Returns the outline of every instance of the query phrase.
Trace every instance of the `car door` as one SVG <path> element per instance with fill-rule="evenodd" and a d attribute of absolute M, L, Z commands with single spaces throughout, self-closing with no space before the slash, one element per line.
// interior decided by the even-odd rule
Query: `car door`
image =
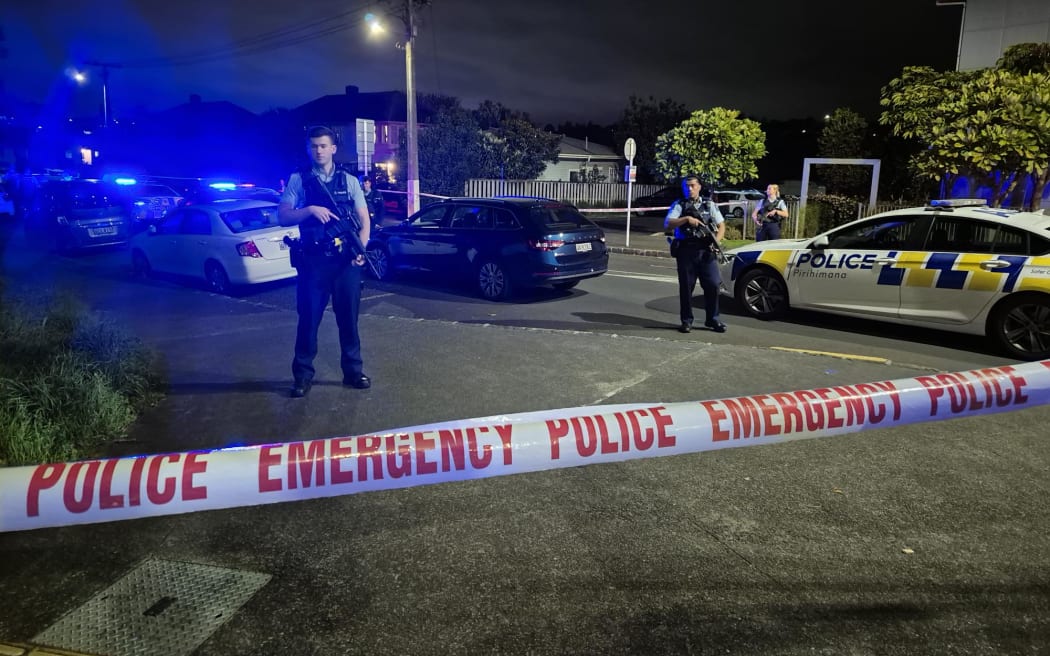
<path fill-rule="evenodd" d="M 927 225 L 922 216 L 908 215 L 893 215 L 852 224 L 827 234 L 827 247 L 808 249 L 797 253 L 788 271 L 787 281 L 792 305 L 830 311 L 840 311 L 877 317 L 897 317 L 899 309 L 901 284 L 906 271 L 898 266 L 903 250 L 921 234 L 920 226 Z"/>
<path fill-rule="evenodd" d="M 157 224 L 155 230 L 150 230 L 145 238 L 140 242 L 152 268 L 157 271 L 170 272 L 176 270 L 174 261 L 177 241 L 181 226 L 183 214 L 186 210 L 177 210 L 168 214 L 161 222 Z"/>
<path fill-rule="evenodd" d="M 923 251 L 903 253 L 898 265 L 908 272 L 901 289 L 901 318 L 939 323 L 962 324 L 971 322 L 1001 293 L 1012 289 L 1020 274 L 1029 252 L 1027 233 L 1016 228 L 956 215 L 935 216 Z"/>
<path fill-rule="evenodd" d="M 204 262 L 209 257 L 213 244 L 211 218 L 209 213 L 199 208 L 190 207 L 183 211 L 178 233 L 175 239 L 175 244 L 172 255 L 172 271 L 182 275 L 198 277 L 202 276 L 204 271 Z"/>
<path fill-rule="evenodd" d="M 434 254 L 438 247 L 437 243 L 448 230 L 446 215 L 450 205 L 442 203 L 429 208 L 424 208 L 407 222 L 396 226 L 384 229 L 389 235 L 387 246 L 392 257 L 401 266 L 416 268 L 432 269 Z"/>
<path fill-rule="evenodd" d="M 447 241 L 439 236 L 441 244 L 437 251 L 439 261 L 438 265 L 451 273 L 466 274 L 471 272 L 479 256 L 492 251 L 491 245 L 493 228 L 493 209 L 482 204 L 457 204 L 451 211 L 449 218 L 449 237 Z"/>

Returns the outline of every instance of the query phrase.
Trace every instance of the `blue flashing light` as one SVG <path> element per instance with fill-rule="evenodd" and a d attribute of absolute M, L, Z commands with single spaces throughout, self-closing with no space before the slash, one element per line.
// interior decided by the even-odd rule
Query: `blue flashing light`
<path fill-rule="evenodd" d="M 219 190 L 232 190 L 236 189 L 236 184 L 228 182 L 216 182 L 209 185 L 212 188 Z"/>
<path fill-rule="evenodd" d="M 118 185 L 127 186 L 138 184 L 136 178 L 119 177 L 114 179 L 114 183 Z"/>

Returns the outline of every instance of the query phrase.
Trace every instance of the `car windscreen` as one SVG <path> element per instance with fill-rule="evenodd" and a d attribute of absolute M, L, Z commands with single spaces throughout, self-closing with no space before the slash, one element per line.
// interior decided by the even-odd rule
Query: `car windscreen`
<path fill-rule="evenodd" d="M 277 206 L 268 206 L 227 211 L 219 215 L 231 232 L 237 234 L 256 230 L 279 227 Z"/>
<path fill-rule="evenodd" d="M 531 207 L 529 211 L 530 219 L 534 224 L 544 229 L 555 227 L 580 227 L 591 223 L 573 207 L 559 204 L 546 204 Z"/>

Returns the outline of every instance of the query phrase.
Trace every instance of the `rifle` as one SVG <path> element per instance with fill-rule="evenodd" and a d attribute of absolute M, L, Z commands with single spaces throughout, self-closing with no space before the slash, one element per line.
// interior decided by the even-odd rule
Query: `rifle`
<path fill-rule="evenodd" d="M 344 217 L 340 210 L 340 206 L 335 200 L 327 186 L 322 183 L 321 187 L 327 194 L 335 209 L 334 213 L 339 218 L 335 221 L 330 221 L 324 224 L 325 235 L 333 240 L 333 244 L 341 253 L 345 246 L 355 257 L 362 256 L 370 271 L 377 280 L 381 279 L 379 271 L 362 243 L 355 227 L 356 223 L 350 216 Z"/>
<path fill-rule="evenodd" d="M 377 280 L 382 279 L 374 262 L 361 241 L 357 231 L 353 229 L 353 222 L 340 216 L 338 220 L 329 222 L 324 225 L 325 234 L 332 239 L 334 247 L 340 251 L 346 249 L 355 257 L 362 256 L 368 269 Z"/>
<path fill-rule="evenodd" d="M 681 216 L 686 216 L 698 219 L 699 223 L 696 227 L 691 226 L 682 230 L 684 232 L 691 233 L 694 237 L 707 240 L 709 249 L 714 253 L 720 265 L 728 264 L 735 256 L 727 254 L 720 246 L 715 235 L 708 226 L 703 217 L 698 215 L 694 205 L 688 205 L 682 204 L 683 210 Z"/>

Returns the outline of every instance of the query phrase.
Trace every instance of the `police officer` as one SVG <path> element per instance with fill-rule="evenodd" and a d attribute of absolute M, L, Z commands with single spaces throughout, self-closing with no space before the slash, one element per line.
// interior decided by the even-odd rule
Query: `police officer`
<path fill-rule="evenodd" d="M 756 242 L 760 241 L 780 239 L 780 228 L 782 221 L 788 217 L 787 206 L 780 196 L 778 184 L 768 184 L 766 191 L 766 198 L 753 210 L 752 217 L 758 229 L 756 233 Z"/>
<path fill-rule="evenodd" d="M 701 182 L 695 174 L 684 178 L 682 184 L 685 197 L 677 201 L 670 207 L 665 220 L 665 228 L 674 228 L 674 238 L 671 245 L 677 266 L 681 324 L 678 331 L 687 333 L 691 331 L 694 318 L 691 301 L 698 278 L 704 293 L 706 318 L 705 326 L 718 333 L 725 333 L 726 327 L 719 317 L 719 287 L 721 282 L 716 254 L 711 248 L 715 241 L 721 242 L 725 229 L 724 219 L 716 205 L 700 197 Z M 707 231 L 701 230 L 706 225 Z"/>
<path fill-rule="evenodd" d="M 372 226 L 376 229 L 381 228 L 385 212 L 385 207 L 382 193 L 377 189 L 373 188 L 371 179 L 366 175 L 362 175 L 360 179 L 367 206 L 371 219 Z"/>
<path fill-rule="evenodd" d="M 368 245 L 370 222 L 363 193 L 356 177 L 332 160 L 337 148 L 334 132 L 325 127 L 313 127 L 308 132 L 308 150 L 313 166 L 291 174 L 280 202 L 278 216 L 282 226 L 298 225 L 301 237 L 297 262 L 297 300 L 298 322 L 292 371 L 293 383 L 290 394 L 294 398 L 304 397 L 309 392 L 315 372 L 313 361 L 318 351 L 317 336 L 320 323 L 330 298 L 338 326 L 343 384 L 360 389 L 370 388 L 371 380 L 363 373 L 358 322 L 364 256 L 347 254 L 331 236 L 330 223 L 341 218 L 357 232 L 363 245 Z"/>

